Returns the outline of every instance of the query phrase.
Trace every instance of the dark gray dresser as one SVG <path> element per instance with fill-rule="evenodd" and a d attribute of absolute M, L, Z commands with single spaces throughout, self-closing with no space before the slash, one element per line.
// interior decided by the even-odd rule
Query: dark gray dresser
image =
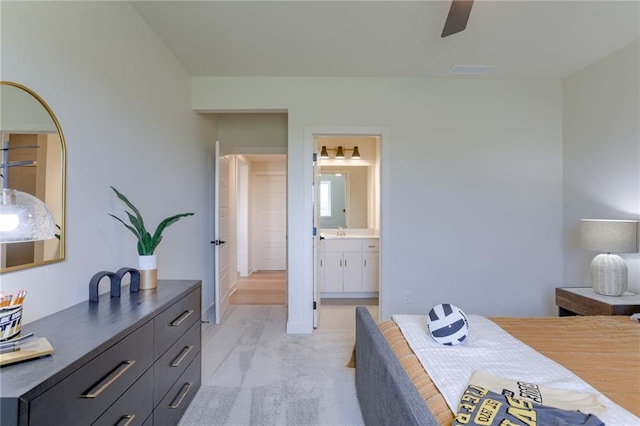
<path fill-rule="evenodd" d="M 38 337 L 46 337 L 54 348 L 53 355 L 0 367 L 0 425 L 176 425 L 201 384 L 201 281 L 159 280 L 157 290 L 142 290 L 138 293 L 129 293 L 129 286 L 122 286 L 122 298 L 110 298 L 109 294 L 101 295 L 98 304 L 91 304 L 87 301 L 23 326 L 22 333 L 34 332 Z"/>

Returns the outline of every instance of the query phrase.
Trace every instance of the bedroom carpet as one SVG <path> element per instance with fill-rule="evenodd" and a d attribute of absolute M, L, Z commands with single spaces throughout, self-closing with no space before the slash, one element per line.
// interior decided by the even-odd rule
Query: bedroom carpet
<path fill-rule="evenodd" d="M 244 305 L 231 305 L 222 325 L 202 324 L 202 385 L 180 422 L 179 426 L 220 425 L 237 426 L 248 425 L 278 426 L 283 425 L 319 425 L 323 426 L 362 425 L 363 421 L 357 400 L 354 381 L 354 370 L 345 366 L 350 357 L 355 337 L 355 310 L 353 306 L 322 306 L 320 316 L 320 326 L 310 335 L 289 335 L 285 334 L 286 306 Z M 372 313 L 376 319 L 378 306 L 370 306 Z"/>

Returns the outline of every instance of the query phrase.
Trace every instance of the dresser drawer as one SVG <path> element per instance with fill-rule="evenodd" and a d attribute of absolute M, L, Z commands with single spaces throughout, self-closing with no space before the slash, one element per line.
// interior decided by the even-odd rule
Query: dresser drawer
<path fill-rule="evenodd" d="M 155 362 L 153 367 L 154 381 L 154 407 L 160 402 L 170 388 L 183 373 L 200 351 L 201 347 L 201 324 L 197 322 L 192 325 L 190 329 Z"/>
<path fill-rule="evenodd" d="M 181 417 L 195 395 L 201 384 L 201 354 L 199 353 L 187 368 L 184 373 L 171 388 L 154 411 L 154 426 L 171 425 L 175 425 Z"/>
<path fill-rule="evenodd" d="M 116 401 L 93 425 L 96 426 L 136 426 L 143 425 L 152 412 L 153 408 L 153 371 L 150 367 L 147 372 Z"/>
<path fill-rule="evenodd" d="M 362 242 L 362 250 L 366 252 L 366 251 L 377 252 L 379 251 L 379 239 L 375 238 L 377 239 L 363 239 Z"/>
<path fill-rule="evenodd" d="M 157 316 L 154 320 L 154 359 L 157 359 L 164 354 L 167 349 L 176 342 L 177 339 L 189 329 L 192 324 L 200 319 L 200 308 L 201 304 L 200 291 L 200 287 L 176 302 Z"/>
<path fill-rule="evenodd" d="M 30 407 L 30 425 L 87 425 L 92 423 L 114 403 L 152 364 L 153 358 L 150 349 L 153 344 L 153 322 L 149 321 L 120 341 L 74 372 L 65 379 L 31 402 Z"/>

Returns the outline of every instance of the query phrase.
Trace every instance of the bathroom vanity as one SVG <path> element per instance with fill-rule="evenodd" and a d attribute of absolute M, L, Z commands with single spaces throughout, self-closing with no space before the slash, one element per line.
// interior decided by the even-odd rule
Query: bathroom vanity
<path fill-rule="evenodd" d="M 327 236 L 321 241 L 321 298 L 362 298 L 377 297 L 379 289 L 379 238 L 368 235 Z"/>

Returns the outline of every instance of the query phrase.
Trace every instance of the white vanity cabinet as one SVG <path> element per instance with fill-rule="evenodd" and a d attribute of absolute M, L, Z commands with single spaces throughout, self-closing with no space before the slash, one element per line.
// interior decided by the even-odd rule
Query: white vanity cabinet
<path fill-rule="evenodd" d="M 343 237 L 323 240 L 322 250 L 321 275 L 323 283 L 321 289 L 322 297 L 369 297 L 376 296 L 378 291 L 379 240 L 375 238 L 356 238 Z"/>
<path fill-rule="evenodd" d="M 363 259 L 362 278 L 362 291 L 369 292 L 379 292 L 379 239 L 368 239 L 362 241 L 362 255 Z"/>

